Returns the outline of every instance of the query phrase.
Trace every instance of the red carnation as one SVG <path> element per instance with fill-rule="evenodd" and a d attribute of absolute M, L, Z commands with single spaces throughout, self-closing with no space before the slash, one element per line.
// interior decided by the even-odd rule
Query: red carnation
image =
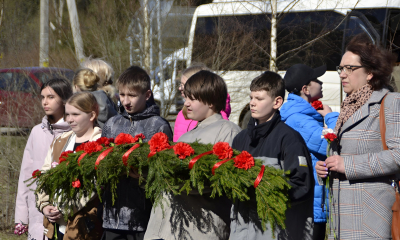
<path fill-rule="evenodd" d="M 75 188 L 80 188 L 81 184 L 79 179 L 77 180 L 72 182 L 72 187 Z"/>
<path fill-rule="evenodd" d="M 141 140 L 145 139 L 145 138 L 144 134 L 140 133 L 141 134 L 137 134 L 134 138 L 136 143 L 137 142 L 138 142 L 140 138 Z"/>
<path fill-rule="evenodd" d="M 333 141 L 337 138 L 336 134 L 332 133 L 328 133 L 324 135 L 324 138 L 327 139 L 328 142 L 332 142 Z"/>
<path fill-rule="evenodd" d="M 153 136 L 148 143 L 149 143 L 150 147 L 150 152 L 158 152 L 169 148 L 170 146 L 168 139 L 168 137 L 165 133 L 161 132 L 159 132 L 153 135 Z"/>
<path fill-rule="evenodd" d="M 73 151 L 66 151 L 62 153 L 61 154 L 59 158 L 59 163 L 61 163 L 67 159 L 68 158 L 68 154 L 73 153 Z"/>
<path fill-rule="evenodd" d="M 94 152 L 98 152 L 102 150 L 104 148 L 101 145 L 94 141 L 90 141 L 92 142 L 87 142 L 84 147 L 84 151 L 88 154 L 90 154 Z"/>
<path fill-rule="evenodd" d="M 311 103 L 312 107 L 316 110 L 321 110 L 323 109 L 323 105 L 322 102 L 317 100 L 318 101 L 314 101 Z"/>
<path fill-rule="evenodd" d="M 213 154 L 218 156 L 219 159 L 227 159 L 232 157 L 233 155 L 233 150 L 229 145 L 229 143 L 225 142 L 217 142 L 213 147 Z"/>
<path fill-rule="evenodd" d="M 254 159 L 252 155 L 246 151 L 241 151 L 243 152 L 236 156 L 236 157 L 234 160 L 234 166 L 238 168 L 247 170 L 252 167 L 254 166 Z"/>
<path fill-rule="evenodd" d="M 194 154 L 194 150 L 189 144 L 181 142 L 180 142 L 173 146 L 174 152 L 175 154 L 179 156 L 179 159 L 184 159 L 189 156 Z"/>
<path fill-rule="evenodd" d="M 103 145 L 107 147 L 111 144 L 109 143 L 113 143 L 114 139 L 112 138 L 102 137 L 98 139 L 97 138 L 96 143 L 97 143 L 101 145 Z"/>
<path fill-rule="evenodd" d="M 32 178 L 40 177 L 41 176 L 41 172 L 38 168 L 37 170 L 33 171 L 32 176 Z"/>
<path fill-rule="evenodd" d="M 75 150 L 75 152 L 84 151 L 84 148 L 86 143 L 81 143 Z"/>
<path fill-rule="evenodd" d="M 114 143 L 117 145 L 124 144 L 128 144 L 136 142 L 134 137 L 132 135 L 123 133 L 121 133 L 115 138 Z"/>

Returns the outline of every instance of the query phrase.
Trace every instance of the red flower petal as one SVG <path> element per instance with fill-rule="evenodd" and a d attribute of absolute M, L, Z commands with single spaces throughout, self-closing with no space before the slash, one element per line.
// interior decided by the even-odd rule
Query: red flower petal
<path fill-rule="evenodd" d="M 224 159 L 231 158 L 233 155 L 233 150 L 229 145 L 227 142 L 217 142 L 213 147 L 213 154 L 218 156 L 219 159 Z"/>
<path fill-rule="evenodd" d="M 180 159 L 185 159 L 185 158 L 194 154 L 194 150 L 189 144 L 181 142 L 180 142 L 173 146 L 174 152 L 175 154 L 179 156 Z"/>
<path fill-rule="evenodd" d="M 235 163 L 234 166 L 241 169 L 245 169 L 247 170 L 252 167 L 254 166 L 254 159 L 252 155 L 246 151 L 241 151 L 243 152 L 236 156 L 236 157 L 234 160 Z"/>

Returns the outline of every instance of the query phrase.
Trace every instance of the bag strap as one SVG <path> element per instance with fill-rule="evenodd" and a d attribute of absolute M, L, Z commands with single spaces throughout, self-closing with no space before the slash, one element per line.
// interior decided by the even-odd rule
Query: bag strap
<path fill-rule="evenodd" d="M 385 140 L 386 126 L 385 118 L 384 103 L 385 99 L 387 95 L 385 95 L 381 102 L 380 109 L 379 117 L 380 125 L 381 138 L 383 147 L 384 150 L 388 150 L 388 148 Z"/>

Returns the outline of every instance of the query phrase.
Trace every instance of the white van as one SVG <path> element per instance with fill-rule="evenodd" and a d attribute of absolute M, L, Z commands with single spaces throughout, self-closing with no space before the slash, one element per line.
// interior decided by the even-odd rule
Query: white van
<path fill-rule="evenodd" d="M 336 68 L 339 64 L 346 45 L 353 36 L 363 32 L 367 33 L 374 42 L 380 44 L 396 53 L 400 52 L 400 36 L 397 30 L 400 25 L 400 0 L 377 1 L 369 0 L 346 0 L 342 1 L 328 0 L 301 0 L 294 5 L 294 1 L 279 1 L 278 6 L 278 22 L 277 39 L 278 55 L 277 66 L 283 76 L 286 69 L 295 64 L 302 63 L 312 67 L 327 65 L 328 70 L 326 74 L 319 79 L 323 82 L 324 97 L 322 102 L 331 106 L 333 111 L 339 111 L 341 102 L 344 97 Z M 187 67 L 196 62 L 202 62 L 222 76 L 228 85 L 228 91 L 231 96 L 231 104 L 232 112 L 229 119 L 243 127 L 247 127 L 245 116 L 249 117 L 249 87 L 251 80 L 269 68 L 270 36 L 270 1 L 238 1 L 236 2 L 217 2 L 199 6 L 194 13 L 189 37 L 187 57 Z"/>

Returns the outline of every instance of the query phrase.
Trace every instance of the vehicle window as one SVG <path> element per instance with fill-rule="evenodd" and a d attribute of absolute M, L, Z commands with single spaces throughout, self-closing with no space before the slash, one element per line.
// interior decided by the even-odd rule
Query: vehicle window
<path fill-rule="evenodd" d="M 18 72 L 14 72 L 12 78 L 12 80 L 14 84 L 14 91 L 17 91 L 29 93 L 33 93 L 39 90 L 39 86 L 28 76 L 28 73 Z"/>
<path fill-rule="evenodd" d="M 44 83 L 53 78 L 61 78 L 69 80 L 71 82 L 73 78 L 74 73 L 73 71 L 57 70 L 53 70 L 51 71 L 42 71 L 34 72 L 33 74 L 39 79 L 41 83 Z"/>
<path fill-rule="evenodd" d="M 5 90 L 9 91 L 9 90 L 11 86 L 12 73 L 4 72 L 6 73 L 0 73 L 0 88 L 1 90 Z"/>
<path fill-rule="evenodd" d="M 209 17 L 198 18 L 195 33 L 192 58 L 194 62 L 201 62 L 215 70 L 265 70 L 269 68 L 270 39 L 270 14 L 261 14 L 257 15 Z M 278 28 L 277 44 L 278 48 L 278 69 L 285 70 L 292 65 L 298 63 L 303 63 L 313 67 L 327 64 L 329 70 L 334 70 L 341 57 L 341 50 L 343 35 L 343 24 L 341 24 L 344 16 L 334 11 L 316 11 L 312 12 L 293 12 L 285 14 L 279 19 Z M 318 39 L 310 45 L 305 43 Z"/>
<path fill-rule="evenodd" d="M 397 55 L 397 62 L 400 62 L 400 11 L 392 10 L 394 11 L 390 11 L 388 24 L 387 43 L 387 48 Z"/>

